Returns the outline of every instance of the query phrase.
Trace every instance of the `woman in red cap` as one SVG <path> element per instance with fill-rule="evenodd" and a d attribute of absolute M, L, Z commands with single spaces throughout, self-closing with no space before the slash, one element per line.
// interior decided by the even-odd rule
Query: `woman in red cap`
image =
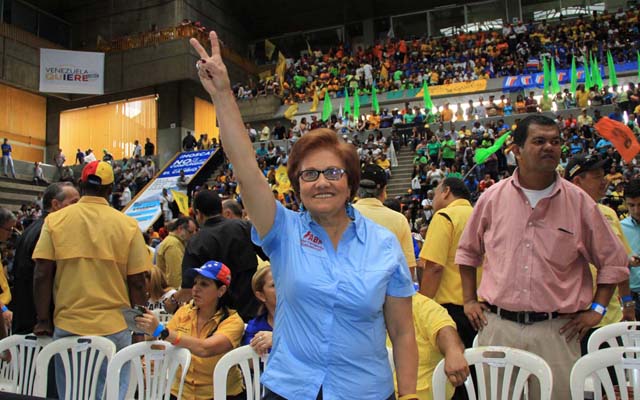
<path fill-rule="evenodd" d="M 244 323 L 236 311 L 228 307 L 229 301 L 228 288 L 231 281 L 230 269 L 225 265 L 216 261 L 209 261 L 199 268 L 190 269 L 195 278 L 192 290 L 192 301 L 179 309 L 165 327 L 158 320 L 150 310 L 137 319 L 137 327 L 147 334 L 169 342 L 173 345 L 186 348 L 192 353 L 191 363 L 185 379 L 182 395 L 184 399 L 211 399 L 213 391 L 213 372 L 219 359 L 225 354 L 238 346 L 242 338 L 244 327 Z M 232 369 L 228 376 L 227 387 L 228 399 L 244 399 L 242 378 L 239 369 Z M 178 397 L 179 385 L 176 380 L 171 390 L 172 396 Z"/>

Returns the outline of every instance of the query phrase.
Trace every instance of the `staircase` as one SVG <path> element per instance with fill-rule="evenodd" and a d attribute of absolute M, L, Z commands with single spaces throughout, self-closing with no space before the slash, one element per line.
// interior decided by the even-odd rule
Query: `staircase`
<path fill-rule="evenodd" d="M 12 211 L 16 211 L 19 210 L 22 204 L 29 204 L 35 201 L 38 194 L 44 192 L 47 186 L 41 186 L 33 185 L 27 176 L 18 175 L 18 179 L 11 179 L 4 177 L 0 177 L 0 207 L 6 208 Z"/>
<path fill-rule="evenodd" d="M 392 198 L 406 194 L 407 190 L 411 188 L 411 182 L 413 167 L 413 159 L 415 155 L 408 146 L 402 146 L 399 151 L 396 152 L 397 162 L 398 160 L 398 166 L 392 169 L 392 176 L 387 185 L 387 197 Z"/>

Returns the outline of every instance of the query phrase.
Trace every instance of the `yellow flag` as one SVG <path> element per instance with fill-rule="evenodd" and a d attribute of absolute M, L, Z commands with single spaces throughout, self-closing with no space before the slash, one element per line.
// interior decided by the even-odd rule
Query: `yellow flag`
<path fill-rule="evenodd" d="M 276 47 L 272 42 L 267 39 L 266 39 L 264 43 L 265 49 L 265 54 L 267 59 L 270 60 L 272 60 L 271 59 L 276 48 Z"/>
<path fill-rule="evenodd" d="M 189 212 L 188 197 L 186 193 L 180 192 L 179 191 L 171 190 L 171 195 L 172 193 L 173 198 L 176 202 L 181 213 L 186 216 L 189 216 Z"/>
<path fill-rule="evenodd" d="M 316 111 L 318 106 L 319 100 L 318 92 L 316 91 L 314 91 L 313 101 L 312 106 L 310 109 L 310 112 L 314 112 Z"/>
<path fill-rule="evenodd" d="M 276 190 L 281 194 L 286 193 L 291 190 L 291 184 L 287 172 L 287 166 L 281 164 L 276 171 Z"/>
<path fill-rule="evenodd" d="M 283 116 L 289 120 L 292 120 L 298 110 L 298 105 L 299 104 L 295 103 L 288 107 Z"/>
<path fill-rule="evenodd" d="M 311 47 L 308 41 L 306 41 L 307 46 L 307 50 L 309 54 L 310 58 L 311 57 L 313 56 L 313 52 Z"/>
<path fill-rule="evenodd" d="M 286 59 L 283 54 L 280 51 L 278 54 L 278 63 L 276 67 L 276 71 L 280 85 L 280 91 L 282 92 L 284 89 L 284 77 L 286 69 Z"/>

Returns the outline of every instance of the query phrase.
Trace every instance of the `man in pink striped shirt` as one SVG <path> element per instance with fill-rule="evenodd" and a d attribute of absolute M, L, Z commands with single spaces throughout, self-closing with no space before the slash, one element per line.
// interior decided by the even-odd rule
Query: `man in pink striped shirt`
<path fill-rule="evenodd" d="M 556 171 L 560 156 L 561 141 L 558 127 L 553 120 L 541 115 L 531 115 L 520 122 L 514 134 L 514 152 L 519 165 L 513 176 L 498 183 L 482 194 L 460 240 L 455 261 L 460 266 L 465 313 L 479 333 L 479 345 L 500 345 L 518 348 L 538 354 L 550 365 L 554 375 L 553 399 L 570 399 L 569 380 L 571 368 L 580 355 L 580 338 L 602 319 L 617 283 L 629 278 L 627 254 L 593 200 L 583 191 L 560 177 Z M 589 262 L 597 267 L 597 289 L 594 296 Z M 476 292 L 476 267 L 483 264 L 482 280 Z M 536 387 L 531 387 L 531 398 L 540 398 Z"/>

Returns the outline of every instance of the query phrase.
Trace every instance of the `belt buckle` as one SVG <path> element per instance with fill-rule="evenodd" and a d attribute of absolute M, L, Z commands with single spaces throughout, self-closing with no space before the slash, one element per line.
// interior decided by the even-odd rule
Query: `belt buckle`
<path fill-rule="evenodd" d="M 529 313 L 525 311 L 522 311 L 518 313 L 518 319 L 520 323 L 525 325 L 529 325 L 533 324 L 534 320 L 533 322 L 530 318 L 530 313 Z M 521 317 L 522 315 L 522 319 Z"/>

